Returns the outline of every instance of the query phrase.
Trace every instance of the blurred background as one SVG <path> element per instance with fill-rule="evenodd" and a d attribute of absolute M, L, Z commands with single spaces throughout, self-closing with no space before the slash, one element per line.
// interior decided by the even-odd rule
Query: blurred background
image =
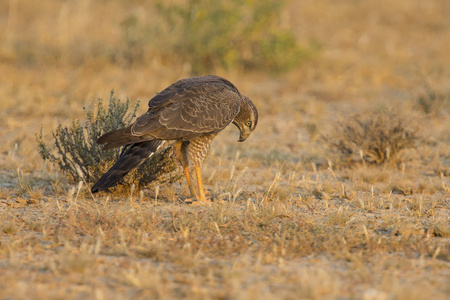
<path fill-rule="evenodd" d="M 325 130 L 340 113 L 385 106 L 408 106 L 425 113 L 436 113 L 442 115 L 436 121 L 448 135 L 448 97 L 450 90 L 450 17 L 450 2 L 446 0 L 355 1 L 309 0 L 288 1 L 262 0 L 237 0 L 229 1 L 195 0 L 148 1 L 140 0 L 47 0 L 43 1 L 21 0 L 6 0 L 0 2 L 0 68 L 1 166 L 10 169 L 20 166 L 30 168 L 38 164 L 35 135 L 43 124 L 49 139 L 59 120 L 66 125 L 74 118 L 83 117 L 83 108 L 96 98 L 107 99 L 111 90 L 122 98 L 128 98 L 133 102 L 140 98 L 143 104 L 138 113 L 145 112 L 145 103 L 156 93 L 180 78 L 198 75 L 215 74 L 229 79 L 260 108 L 262 119 L 260 133 L 273 134 L 274 138 L 266 143 L 260 136 L 258 146 L 273 148 L 278 136 L 285 146 L 285 151 L 296 147 L 303 135 L 311 137 L 319 130 Z M 280 132 L 293 131 L 292 136 L 281 136 Z"/>

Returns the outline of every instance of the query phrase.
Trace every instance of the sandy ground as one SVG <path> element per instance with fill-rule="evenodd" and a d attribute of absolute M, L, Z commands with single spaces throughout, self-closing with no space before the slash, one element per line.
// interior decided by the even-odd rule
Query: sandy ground
<path fill-rule="evenodd" d="M 145 102 L 169 84 L 180 78 L 191 76 L 186 65 L 175 65 L 155 57 L 130 67 L 93 55 L 96 45 L 120 49 L 120 21 L 132 13 L 151 16 L 156 13 L 149 3 L 57 2 L 7 1 L 0 5 L 0 37 L 4 42 L 0 48 L 0 140 L 0 298 L 5 299 L 122 299 L 131 298 L 250 299 L 448 299 L 450 271 L 450 176 L 450 57 L 447 49 L 450 42 L 449 2 L 443 1 L 340 1 L 290 1 L 282 12 L 283 25 L 293 31 L 299 43 L 320 43 L 318 53 L 286 74 L 268 74 L 264 71 L 210 70 L 231 80 L 241 92 L 253 100 L 260 112 L 258 127 L 246 143 L 237 143 L 238 131 L 230 126 L 217 136 L 203 168 L 207 192 L 218 200 L 210 207 L 192 206 L 183 203 L 188 191 L 184 181 L 168 184 L 153 184 L 141 191 L 125 189 L 108 194 L 91 195 L 87 190 L 92 183 L 72 182 L 52 164 L 43 162 L 36 149 L 36 136 L 42 124 L 48 144 L 52 142 L 51 133 L 59 123 L 69 126 L 72 118 L 84 119 L 83 108 L 99 97 L 107 100 L 111 89 L 119 96 L 134 103 L 141 98 L 140 114 L 145 111 Z M 414 146 L 402 151 L 393 163 L 378 165 L 349 160 L 330 149 L 330 141 L 341 138 L 333 133 L 340 119 L 348 119 L 351 113 L 371 114 L 395 109 L 418 128 Z M 73 44 L 79 46 L 76 59 L 71 56 Z M 60 51 L 60 57 L 55 60 L 51 51 Z M 152 21 L 143 18 L 144 25 Z"/>

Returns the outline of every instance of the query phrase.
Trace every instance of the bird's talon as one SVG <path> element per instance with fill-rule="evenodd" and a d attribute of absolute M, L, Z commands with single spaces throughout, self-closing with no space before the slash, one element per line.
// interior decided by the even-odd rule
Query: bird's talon
<path fill-rule="evenodd" d="M 199 200 L 195 198 L 189 198 L 184 201 L 186 204 L 193 205 L 210 206 L 211 206 L 213 202 L 211 197 L 206 197 L 206 198 L 202 200 L 202 199 Z"/>

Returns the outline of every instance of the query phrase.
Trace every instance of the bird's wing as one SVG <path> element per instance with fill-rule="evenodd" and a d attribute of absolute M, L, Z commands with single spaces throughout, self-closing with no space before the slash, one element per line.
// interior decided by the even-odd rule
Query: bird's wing
<path fill-rule="evenodd" d="M 207 133 L 217 132 L 225 128 L 234 118 L 239 111 L 242 96 L 233 84 L 222 78 L 215 76 L 206 76 L 202 77 L 192 78 L 178 81 L 167 88 L 150 100 L 148 113 L 138 118 L 131 128 L 131 133 L 136 136 L 151 136 L 158 139 L 189 139 Z"/>

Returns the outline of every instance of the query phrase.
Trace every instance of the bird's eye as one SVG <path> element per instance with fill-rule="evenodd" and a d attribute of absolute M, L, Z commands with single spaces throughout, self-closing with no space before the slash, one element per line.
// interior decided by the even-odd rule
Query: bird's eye
<path fill-rule="evenodd" d="M 249 121 L 244 124 L 248 127 L 251 127 L 252 123 L 253 122 Z"/>

